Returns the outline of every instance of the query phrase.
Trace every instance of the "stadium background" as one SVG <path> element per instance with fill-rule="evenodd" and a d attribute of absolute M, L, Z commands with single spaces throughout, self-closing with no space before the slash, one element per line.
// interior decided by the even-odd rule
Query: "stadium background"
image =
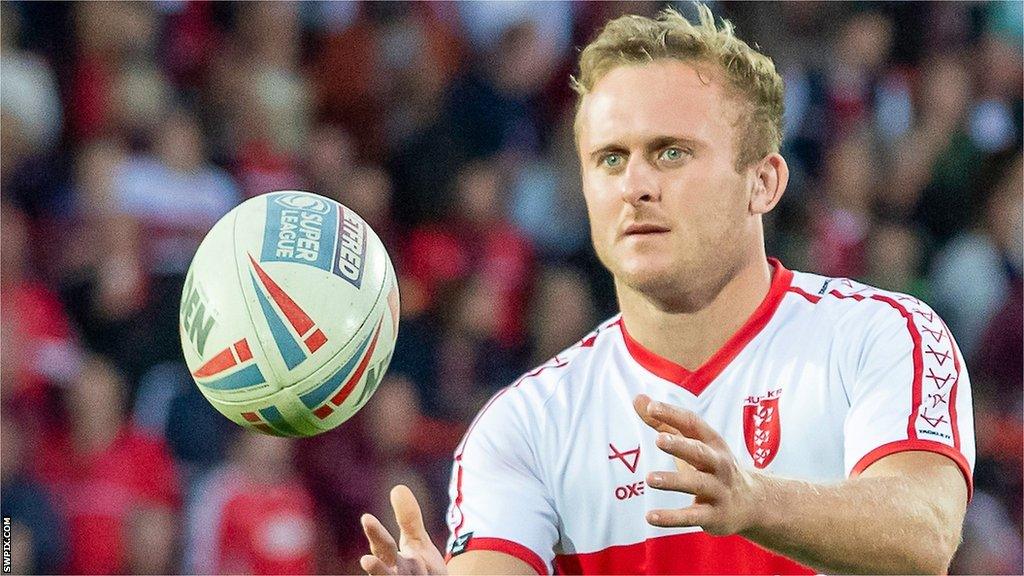
<path fill-rule="evenodd" d="M 570 129 L 574 99 L 567 82 L 578 50 L 604 20 L 624 12 L 654 14 L 659 3 L 207 3 L 13 3 L 2 3 L 2 270 L 2 514 L 12 517 L 15 571 L 100 573 L 249 572 L 356 572 L 364 547 L 357 516 L 367 510 L 389 519 L 386 490 L 401 481 L 419 493 L 440 544 L 451 449 L 490 393 L 571 343 L 615 309 L 610 282 L 591 254 Z M 978 449 L 976 488 L 954 572 L 1021 573 L 1022 325 L 1021 3 L 715 3 L 712 8 L 773 57 L 787 84 L 784 151 L 794 172 L 790 189 L 768 223 L 769 252 L 793 268 L 851 277 L 925 298 L 941 311 L 968 358 L 974 387 Z M 386 380 L 363 412 L 334 432 L 306 440 L 283 440 L 242 433 L 203 401 L 182 364 L 175 325 L 183 274 L 198 242 L 216 219 L 244 198 L 284 187 L 312 190 L 344 202 L 366 218 L 384 239 L 399 270 L 404 307 L 398 348 Z"/>

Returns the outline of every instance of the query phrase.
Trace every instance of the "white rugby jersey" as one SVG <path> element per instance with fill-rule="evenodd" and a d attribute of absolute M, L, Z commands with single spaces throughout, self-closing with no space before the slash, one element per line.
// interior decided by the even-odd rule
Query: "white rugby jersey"
<path fill-rule="evenodd" d="M 649 351 L 631 338 L 619 315 L 607 321 L 581 341 L 496 394 L 481 411 L 456 449 L 450 491 L 448 555 L 476 549 L 496 550 L 516 556 L 541 573 L 810 573 L 809 569 L 763 549 L 738 536 L 713 537 L 696 528 L 662 529 L 646 523 L 645 512 L 657 508 L 680 508 L 693 503 L 689 494 L 644 488 L 647 472 L 674 469 L 673 457 L 655 447 L 656 432 L 641 421 L 631 405 L 638 393 L 697 412 L 727 441 L 740 465 L 780 476 L 828 483 L 854 476 L 882 457 L 901 451 L 920 450 L 941 453 L 959 464 L 971 490 L 974 438 L 970 385 L 962 357 L 944 322 L 926 304 L 910 296 L 883 291 L 852 281 L 790 271 L 773 259 L 771 290 L 743 327 L 700 368 L 692 372 Z"/>

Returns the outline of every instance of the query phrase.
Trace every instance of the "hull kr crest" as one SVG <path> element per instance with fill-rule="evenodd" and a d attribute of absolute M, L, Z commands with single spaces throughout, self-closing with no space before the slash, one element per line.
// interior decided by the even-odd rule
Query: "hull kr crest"
<path fill-rule="evenodd" d="M 761 396 L 748 396 L 745 400 L 743 408 L 743 421 L 745 444 L 756 468 L 762 469 L 768 466 L 777 454 L 781 437 L 781 422 L 779 416 L 778 404 L 782 389 L 778 389 Z"/>

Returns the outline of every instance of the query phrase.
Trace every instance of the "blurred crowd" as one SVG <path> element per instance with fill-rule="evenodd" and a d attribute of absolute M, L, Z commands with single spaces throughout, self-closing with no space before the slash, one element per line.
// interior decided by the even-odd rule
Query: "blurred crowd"
<path fill-rule="evenodd" d="M 443 541 L 451 451 L 488 395 L 577 340 L 616 309 L 612 284 L 592 253 L 571 128 L 575 101 L 568 82 L 579 49 L 607 19 L 625 13 L 654 14 L 663 3 L 578 2 L 424 3 L 387 2 L 224 3 L 167 0 L 158 2 L 2 3 L 0 189 L 2 193 L 2 514 L 11 518 L 15 571 L 90 573 L 352 573 L 365 549 L 357 517 L 368 510 L 389 521 L 387 490 L 402 481 L 420 496 L 437 543 Z M 791 268 L 854 278 L 926 299 L 942 314 L 967 357 L 974 391 L 978 460 L 963 542 L 953 572 L 1021 574 L 1022 568 L 1022 19 L 1021 2 L 908 3 L 718 2 L 710 6 L 774 59 L 787 85 L 784 151 L 794 175 L 780 207 L 767 219 L 769 252 Z M 307 189 L 341 201 L 363 216 L 382 237 L 397 267 L 402 292 L 401 331 L 389 374 L 366 409 L 338 429 L 311 439 L 286 440 L 242 432 L 203 400 L 182 362 L 177 327 L 182 280 L 198 243 L 217 219 L 247 197 L 279 189 Z"/>

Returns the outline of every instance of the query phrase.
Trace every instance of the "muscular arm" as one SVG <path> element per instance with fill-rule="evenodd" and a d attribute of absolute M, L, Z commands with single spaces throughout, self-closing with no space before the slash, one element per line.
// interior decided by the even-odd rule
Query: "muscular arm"
<path fill-rule="evenodd" d="M 645 422 L 660 431 L 657 446 L 677 458 L 677 471 L 651 472 L 646 481 L 651 488 L 694 494 L 695 504 L 678 510 L 651 510 L 647 522 L 657 526 L 699 526 L 714 535 L 738 534 L 762 546 L 824 572 L 907 573 L 944 573 L 957 547 L 966 506 L 967 492 L 965 480 L 956 464 L 944 456 L 927 452 L 902 452 L 881 459 L 859 476 L 831 486 L 775 477 L 739 468 L 725 441 L 694 413 L 639 397 L 635 407 Z"/>
<path fill-rule="evenodd" d="M 959 544 L 967 497 L 966 483 L 958 466 L 945 456 L 927 452 L 903 452 L 883 458 L 870 467 L 860 476 L 835 485 L 827 486 L 754 474 L 754 482 L 762 505 L 741 535 L 763 546 L 811 567 L 832 573 L 944 573 Z"/>

